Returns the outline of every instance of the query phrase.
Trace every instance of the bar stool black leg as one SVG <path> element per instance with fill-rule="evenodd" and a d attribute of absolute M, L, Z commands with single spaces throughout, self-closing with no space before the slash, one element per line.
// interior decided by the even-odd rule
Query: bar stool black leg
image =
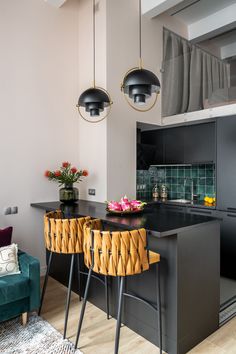
<path fill-rule="evenodd" d="M 64 330 L 63 339 L 67 338 L 66 337 L 67 325 L 69 312 L 69 308 L 71 295 L 71 291 L 72 281 L 74 265 L 75 254 L 72 254 L 71 259 L 70 271 L 69 278 L 68 288 L 67 293 L 66 308 L 65 315 Z"/>
<path fill-rule="evenodd" d="M 40 305 L 38 313 L 39 317 L 40 316 L 42 308 L 44 298 L 46 289 L 47 286 L 49 273 L 52 261 L 53 252 L 50 252 L 48 262 L 47 269 L 44 281 L 42 293 L 41 298 Z"/>
<path fill-rule="evenodd" d="M 160 263 L 157 263 L 156 267 L 157 273 L 157 312 L 158 320 L 159 338 L 159 342 L 160 354 L 162 354 L 162 324 L 161 307 L 161 299 L 160 282 Z"/>
<path fill-rule="evenodd" d="M 118 289 L 118 293 L 119 295 L 120 283 L 120 277 L 118 275 L 117 280 Z"/>
<path fill-rule="evenodd" d="M 75 344 L 75 348 L 77 348 L 78 343 L 81 330 L 86 306 L 88 294 L 92 272 L 92 270 L 90 267 L 88 274 L 86 285 L 83 301 L 80 317 L 78 327 L 76 339 Z"/>
<path fill-rule="evenodd" d="M 117 354 L 118 354 L 119 348 L 120 328 L 121 326 L 122 305 L 123 301 L 124 282 L 124 277 L 121 277 L 119 289 L 118 309 L 117 318 L 116 330 L 115 343 L 115 349 L 114 353 Z"/>
<path fill-rule="evenodd" d="M 108 321 L 110 319 L 109 312 L 109 293 L 108 280 L 108 276 L 105 276 L 105 291 L 106 303 L 106 307 L 107 317 Z"/>
<path fill-rule="evenodd" d="M 81 276 L 80 269 L 81 271 L 80 266 L 80 254 L 77 255 L 78 272 L 78 288 L 79 296 L 79 300 L 80 302 L 82 297 L 81 296 Z"/>

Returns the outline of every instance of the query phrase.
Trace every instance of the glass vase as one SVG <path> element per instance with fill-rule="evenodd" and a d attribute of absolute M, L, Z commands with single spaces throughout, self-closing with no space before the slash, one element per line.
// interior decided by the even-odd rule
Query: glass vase
<path fill-rule="evenodd" d="M 59 193 L 59 198 L 62 203 L 68 204 L 72 204 L 78 201 L 79 197 L 79 192 L 78 188 L 74 187 L 73 188 L 73 184 L 71 185 L 66 185 L 62 188 L 60 188 Z"/>

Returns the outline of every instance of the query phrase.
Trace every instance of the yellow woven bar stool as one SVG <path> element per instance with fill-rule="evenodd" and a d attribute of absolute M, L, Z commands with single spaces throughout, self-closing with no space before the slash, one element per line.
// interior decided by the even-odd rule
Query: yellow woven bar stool
<path fill-rule="evenodd" d="M 88 274 L 80 270 L 80 257 L 83 252 L 83 245 L 84 241 L 83 228 L 84 224 L 90 220 L 90 217 L 72 218 L 63 218 L 63 213 L 59 210 L 44 214 L 44 236 L 45 246 L 49 253 L 49 257 L 41 298 L 40 308 L 38 314 L 40 315 L 47 285 L 49 272 L 52 262 L 53 255 L 54 253 L 71 255 L 70 271 L 69 276 L 67 296 L 65 313 L 64 332 L 63 338 L 65 339 L 66 335 L 67 326 L 71 294 L 71 290 L 74 266 L 75 256 L 77 256 L 78 272 L 78 288 L 80 299 L 81 301 L 81 274 L 88 276 Z M 105 281 L 95 276 L 100 281 L 105 285 L 107 303 L 107 317 L 109 320 L 109 304 L 107 278 Z"/>
<path fill-rule="evenodd" d="M 118 354 L 121 323 L 121 317 L 123 300 L 124 296 L 137 300 L 152 308 L 157 314 L 159 338 L 159 343 L 160 353 L 162 353 L 162 329 L 160 283 L 160 254 L 148 250 L 147 242 L 148 240 L 146 230 L 142 229 L 127 231 L 101 231 L 101 220 L 90 220 L 84 224 L 84 261 L 89 270 L 83 301 L 78 327 L 75 344 L 75 348 L 77 348 L 85 310 L 92 272 L 94 272 L 108 276 L 119 277 L 119 291 L 115 345 L 114 353 Z M 157 302 L 156 306 L 141 298 L 130 293 L 124 292 L 124 281 L 126 277 L 138 274 L 148 270 L 151 264 L 156 264 L 157 272 Z"/>

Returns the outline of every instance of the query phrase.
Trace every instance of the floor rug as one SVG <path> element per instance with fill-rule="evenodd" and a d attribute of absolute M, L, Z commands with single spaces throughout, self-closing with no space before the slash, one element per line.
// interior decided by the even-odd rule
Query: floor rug
<path fill-rule="evenodd" d="M 63 336 L 46 321 L 45 321 L 40 317 L 36 315 L 31 315 L 25 328 L 22 326 L 19 317 L 6 322 L 0 323 L 0 353 L 3 354 L 82 354 L 79 350 L 75 350 L 74 346 L 69 340 L 63 340 Z"/>

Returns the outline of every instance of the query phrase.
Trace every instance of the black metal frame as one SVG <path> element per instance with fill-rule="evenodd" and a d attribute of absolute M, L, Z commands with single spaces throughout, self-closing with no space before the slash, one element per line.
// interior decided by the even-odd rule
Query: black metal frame
<path fill-rule="evenodd" d="M 122 313 L 123 299 L 125 296 L 136 300 L 144 304 L 150 308 L 157 313 L 158 324 L 159 334 L 158 332 L 159 338 L 159 344 L 160 354 L 162 354 L 162 326 L 161 303 L 160 275 L 160 262 L 156 263 L 157 279 L 157 302 L 156 306 L 142 298 L 124 291 L 124 282 L 127 277 L 118 277 L 118 294 L 119 292 L 118 300 L 117 321 L 116 328 L 115 343 L 115 347 L 114 354 L 118 354 L 119 350 L 119 344 Z M 88 295 L 89 288 L 92 274 L 92 270 L 94 266 L 94 233 L 91 229 L 91 240 L 92 246 L 90 250 L 92 259 L 92 263 L 89 272 L 87 280 L 83 302 L 78 327 L 75 344 L 75 348 L 77 349 L 79 339 L 83 321 L 86 306 Z M 148 262 L 149 258 L 148 239 L 147 241 L 147 248 Z M 106 297 L 106 301 L 108 305 L 108 303 Z M 104 278 L 107 279 L 107 276 Z"/>
<path fill-rule="evenodd" d="M 78 274 L 78 283 L 79 301 L 81 301 L 81 274 L 87 276 L 90 280 L 91 276 L 101 282 L 105 287 L 106 307 L 107 317 L 108 321 L 110 319 L 109 308 L 109 291 L 107 277 L 104 278 L 104 280 L 95 275 L 88 272 L 81 271 L 80 266 L 80 257 L 81 253 L 77 253 L 77 258 L 78 268 L 77 272 Z M 68 322 L 69 310 L 71 295 L 72 282 L 73 278 L 74 266 L 75 257 L 76 253 L 72 254 L 71 255 L 71 260 L 69 276 L 68 285 L 67 296 L 66 300 L 65 313 L 64 327 L 63 338 L 64 340 L 66 338 L 67 326 Z M 42 292 L 38 314 L 40 316 L 42 308 L 44 298 L 48 281 L 48 278 L 52 262 L 53 254 L 54 252 L 50 251 L 46 274 L 45 277 Z M 50 229 L 50 222 L 49 224 L 49 231 Z M 85 292 L 86 294 L 86 290 L 85 288 Z M 64 212 L 63 215 L 64 217 Z"/>
<path fill-rule="evenodd" d="M 91 233 L 92 247 L 90 251 L 91 251 L 92 261 L 91 266 L 90 266 L 87 280 L 85 290 L 82 307 L 79 320 L 76 338 L 75 343 L 75 348 L 77 348 L 80 334 L 82 326 L 83 320 L 87 302 L 89 288 L 92 274 L 92 270 L 94 266 L 94 233 L 92 229 Z"/>
<path fill-rule="evenodd" d="M 159 344 L 160 354 L 162 354 L 162 327 L 161 306 L 161 302 L 160 281 L 160 262 L 158 262 L 157 264 L 156 262 L 157 278 L 157 305 L 155 306 L 149 302 L 142 298 L 130 293 L 125 292 L 124 289 L 124 283 L 125 277 L 119 277 L 119 292 L 118 303 L 117 320 L 116 330 L 115 343 L 115 349 L 114 354 L 118 354 L 119 350 L 120 329 L 121 327 L 122 308 L 123 304 L 123 298 L 126 297 L 137 300 L 138 301 L 144 304 L 150 308 L 157 313 L 159 334 L 158 332 L 159 338 Z"/>
<path fill-rule="evenodd" d="M 71 295 L 72 282 L 74 269 L 74 264 L 75 256 L 76 254 L 71 254 L 71 260 L 69 276 L 67 295 L 66 301 L 65 312 L 64 330 L 63 339 L 67 338 L 66 337 L 67 327 L 68 322 L 69 310 Z M 49 259 L 43 287 L 38 315 L 42 314 L 41 313 L 44 298 L 48 281 L 48 278 L 50 270 L 51 265 L 52 263 L 53 253 L 51 250 L 49 257 Z M 93 274 L 92 273 L 90 277 L 94 278 L 104 285 L 105 287 L 106 307 L 107 317 L 108 321 L 110 319 L 109 306 L 109 290 L 107 278 L 106 276 L 104 280 L 100 278 Z M 81 301 L 81 278 L 80 276 L 81 274 L 86 276 L 89 277 L 89 272 L 85 272 L 80 270 L 79 268 L 80 260 L 80 254 L 77 254 L 78 263 L 78 281 L 79 301 Z"/>

